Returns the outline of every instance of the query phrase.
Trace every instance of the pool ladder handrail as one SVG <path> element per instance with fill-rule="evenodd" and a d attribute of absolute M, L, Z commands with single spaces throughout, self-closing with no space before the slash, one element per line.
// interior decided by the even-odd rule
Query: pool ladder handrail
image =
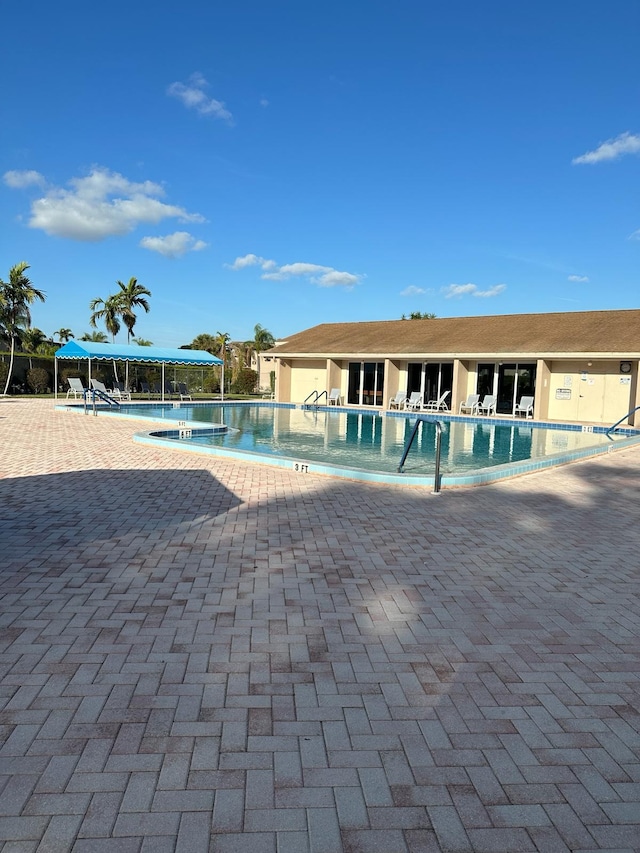
<path fill-rule="evenodd" d="M 96 397 L 111 406 L 115 406 L 116 408 L 120 408 L 120 403 L 115 399 L 109 395 L 98 389 L 93 388 L 89 389 L 86 389 L 84 393 L 84 412 L 87 413 L 87 398 L 91 397 L 93 413 L 97 417 L 96 401 Z"/>
<path fill-rule="evenodd" d="M 319 407 L 322 396 L 327 397 L 327 391 L 318 392 L 318 391 L 314 389 L 303 402 L 303 407 L 308 408 L 314 407 L 317 408 Z"/>
<path fill-rule="evenodd" d="M 403 473 L 403 467 L 419 427 L 421 423 L 434 423 L 436 426 L 436 446 L 435 461 L 434 484 L 433 494 L 439 494 L 441 489 L 440 465 L 441 449 L 442 423 L 436 419 L 419 416 L 416 420 L 413 430 L 405 445 L 401 460 L 398 466 L 398 473 Z"/>
<path fill-rule="evenodd" d="M 605 434 L 610 438 L 610 433 L 618 427 L 624 420 L 628 418 L 637 411 L 640 410 L 640 406 L 637 406 L 627 413 L 621 418 L 606 430 Z"/>

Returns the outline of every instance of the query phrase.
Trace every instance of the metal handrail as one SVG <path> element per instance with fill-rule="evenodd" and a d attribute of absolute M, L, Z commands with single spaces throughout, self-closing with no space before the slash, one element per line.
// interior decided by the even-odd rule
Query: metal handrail
<path fill-rule="evenodd" d="M 640 410 L 640 406 L 637 406 L 626 414 L 610 427 L 606 431 L 605 433 L 608 437 L 610 433 L 626 419 L 636 412 L 636 411 Z"/>
<path fill-rule="evenodd" d="M 86 389 L 84 395 L 85 403 L 84 410 L 86 415 L 87 403 L 87 396 L 91 397 L 94 416 L 97 416 L 96 401 L 96 397 L 104 401 L 110 406 L 120 407 L 120 403 L 114 398 L 98 389 L 93 388 L 91 389 Z"/>
<path fill-rule="evenodd" d="M 320 405 L 320 401 L 324 395 L 325 398 L 327 398 L 327 391 L 325 390 L 321 392 L 320 392 L 317 397 L 315 401 L 316 406 Z"/>
<path fill-rule="evenodd" d="M 303 406 L 317 404 L 317 400 L 319 395 L 318 391 L 314 389 L 307 397 L 303 402 Z M 313 403 L 309 403 L 309 401 L 313 396 Z"/>
<path fill-rule="evenodd" d="M 403 473 L 403 467 L 419 427 L 422 422 L 429 423 L 434 423 L 436 426 L 436 445 L 435 462 L 434 485 L 433 494 L 439 494 L 441 489 L 440 474 L 441 441 L 442 429 L 442 425 L 440 421 L 435 419 L 423 417 L 418 417 L 411 434 L 406 443 L 401 460 L 398 467 L 398 473 Z"/>

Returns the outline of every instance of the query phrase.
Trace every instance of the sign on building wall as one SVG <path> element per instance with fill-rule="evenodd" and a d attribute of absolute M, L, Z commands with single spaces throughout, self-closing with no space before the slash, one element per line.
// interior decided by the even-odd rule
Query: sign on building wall
<path fill-rule="evenodd" d="M 571 388 L 557 388 L 555 392 L 555 398 L 558 400 L 571 400 Z"/>

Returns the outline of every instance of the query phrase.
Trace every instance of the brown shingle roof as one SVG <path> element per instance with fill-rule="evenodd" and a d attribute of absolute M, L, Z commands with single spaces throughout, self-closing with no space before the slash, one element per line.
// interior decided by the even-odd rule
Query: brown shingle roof
<path fill-rule="evenodd" d="M 640 310 L 623 310 L 484 316 L 422 320 L 401 320 L 322 324 L 293 335 L 270 351 L 274 354 L 365 355 L 442 354 L 523 353 L 537 354 L 570 353 L 616 353 L 628 355 L 640 352 Z"/>

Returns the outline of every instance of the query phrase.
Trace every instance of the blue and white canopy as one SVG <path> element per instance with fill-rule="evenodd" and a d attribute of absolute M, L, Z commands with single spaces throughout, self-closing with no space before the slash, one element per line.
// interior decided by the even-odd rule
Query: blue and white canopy
<path fill-rule="evenodd" d="M 99 343 L 71 340 L 55 352 L 55 359 L 81 359 L 137 362 L 138 363 L 157 363 L 177 365 L 210 366 L 223 365 L 223 360 L 203 350 L 176 349 L 146 346 Z"/>

